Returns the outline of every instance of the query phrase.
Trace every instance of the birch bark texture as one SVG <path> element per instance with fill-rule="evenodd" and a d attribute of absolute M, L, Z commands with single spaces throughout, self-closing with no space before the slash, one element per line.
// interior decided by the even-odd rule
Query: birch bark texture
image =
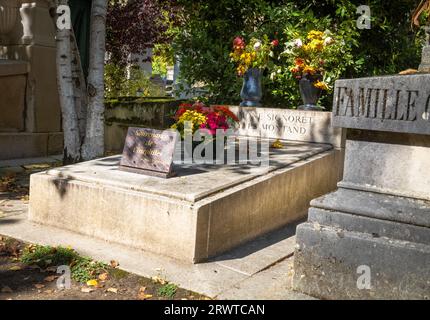
<path fill-rule="evenodd" d="M 87 82 L 85 80 L 75 36 L 72 28 L 59 28 L 57 22 L 57 32 L 56 36 L 57 46 L 57 72 L 58 88 L 60 96 L 60 103 L 62 111 L 64 139 L 64 163 L 73 163 L 84 160 L 90 160 L 104 155 L 104 70 L 106 26 L 107 0 L 92 0 L 90 32 L 90 58 Z M 67 12 L 56 11 L 61 16 L 56 19 L 70 19 L 70 10 L 67 18 Z M 57 7 L 62 6 L 68 7 L 68 0 L 56 0 Z"/>
<path fill-rule="evenodd" d="M 90 55 L 87 91 L 88 95 L 88 103 L 86 129 L 85 137 L 82 148 L 82 158 L 85 160 L 93 159 L 104 154 L 104 69 L 106 38 L 106 18 L 108 5 L 107 0 L 92 0 L 92 6 L 90 32 Z"/>
<path fill-rule="evenodd" d="M 80 152 L 80 139 L 77 115 L 75 105 L 75 96 L 72 72 L 72 61 L 71 38 L 72 30 L 69 28 L 58 28 L 57 26 L 56 39 L 57 53 L 56 51 L 57 73 L 57 79 L 60 103 L 62 115 L 62 126 L 64 137 L 64 163 L 72 163 L 77 162 L 81 159 Z M 66 0 L 57 0 L 58 6 L 68 6 L 68 1 Z M 67 19 L 67 11 L 57 12 L 57 13 L 64 16 L 62 19 Z"/>

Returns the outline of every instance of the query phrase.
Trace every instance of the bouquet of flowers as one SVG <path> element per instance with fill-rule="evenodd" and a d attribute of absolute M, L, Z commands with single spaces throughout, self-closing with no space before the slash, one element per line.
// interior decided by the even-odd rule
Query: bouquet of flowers
<path fill-rule="evenodd" d="M 291 64 L 290 69 L 295 78 L 299 80 L 305 77 L 314 81 L 314 85 L 316 88 L 328 91 L 329 87 L 326 81 L 323 81 L 327 66 L 327 63 L 337 51 L 334 45 L 336 41 L 333 37 L 330 31 L 320 32 L 322 31 L 312 30 L 307 35 L 305 40 L 298 38 L 288 43 L 286 49 L 281 55 L 286 56 Z"/>
<path fill-rule="evenodd" d="M 267 36 L 264 36 L 262 40 L 252 38 L 247 45 L 245 41 L 242 37 L 236 37 L 233 41 L 233 50 L 230 54 L 231 61 L 237 64 L 237 73 L 239 76 L 243 76 L 249 68 L 258 68 L 262 69 L 266 68 L 269 62 L 271 56 L 273 56 L 273 48 L 277 46 L 280 43 L 276 39 L 270 42 Z"/>
<path fill-rule="evenodd" d="M 215 135 L 217 129 L 226 130 L 234 127 L 237 122 L 239 121 L 235 114 L 226 106 L 207 106 L 200 102 L 192 104 L 185 103 L 181 104 L 174 117 L 176 122 L 170 127 L 173 129 L 178 130 L 183 138 L 185 133 L 185 122 L 190 122 L 192 131 L 193 135 L 198 129 L 204 129 L 209 130 L 210 134 Z"/>

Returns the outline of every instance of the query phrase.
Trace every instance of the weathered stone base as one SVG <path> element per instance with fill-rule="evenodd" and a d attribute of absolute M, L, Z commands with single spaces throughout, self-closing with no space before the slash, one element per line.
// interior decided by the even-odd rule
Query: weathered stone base
<path fill-rule="evenodd" d="M 423 48 L 422 57 L 422 62 L 419 67 L 419 71 L 422 72 L 426 73 L 430 73 L 430 46 L 426 46 Z"/>
<path fill-rule="evenodd" d="M 430 299 L 430 203 L 425 201 L 341 188 L 336 192 L 312 201 L 308 221 L 297 228 L 297 247 L 295 255 L 295 274 L 294 285 L 296 290 L 321 298 L 334 299 Z M 358 289 L 357 282 L 364 272 L 357 269 L 361 266 L 368 266 L 370 271 L 370 289 Z"/>
<path fill-rule="evenodd" d="M 36 157 L 44 157 L 50 155 L 55 155 L 63 153 L 63 135 L 61 132 L 55 133 L 24 133 L 0 133 L 0 160 L 14 159 Z"/>
<path fill-rule="evenodd" d="M 162 179 L 117 170 L 120 157 L 110 157 L 56 169 L 31 176 L 29 219 L 36 222 L 66 229 L 102 239 L 127 245 L 190 262 L 199 262 L 226 251 L 240 244 L 305 217 L 311 199 L 333 190 L 341 178 L 343 158 L 343 152 L 326 145 L 295 143 L 290 143 L 282 150 L 274 152 L 269 170 L 265 173 L 252 173 L 244 165 L 223 166 L 176 166 L 174 170 L 178 174 L 174 178 Z"/>

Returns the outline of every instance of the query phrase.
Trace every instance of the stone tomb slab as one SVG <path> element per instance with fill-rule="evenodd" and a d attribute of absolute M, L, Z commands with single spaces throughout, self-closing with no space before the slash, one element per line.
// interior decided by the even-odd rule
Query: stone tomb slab
<path fill-rule="evenodd" d="M 167 180 L 118 170 L 120 155 L 54 169 L 31 176 L 29 219 L 35 222 L 65 229 L 102 239 L 127 245 L 190 262 L 201 262 L 259 236 L 305 217 L 311 199 L 333 190 L 341 176 L 342 158 L 341 151 L 333 149 L 331 145 L 293 142 L 284 142 L 285 148 L 270 151 L 270 167 L 262 171 L 249 165 L 177 165 L 174 169 L 178 175 Z"/>

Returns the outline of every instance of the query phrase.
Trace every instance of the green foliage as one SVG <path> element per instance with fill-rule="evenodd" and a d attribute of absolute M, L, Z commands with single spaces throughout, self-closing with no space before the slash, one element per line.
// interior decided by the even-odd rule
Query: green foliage
<path fill-rule="evenodd" d="M 158 294 L 159 295 L 168 298 L 173 298 L 176 293 L 178 289 L 177 285 L 176 285 L 172 283 L 167 283 L 159 288 L 157 292 Z"/>
<path fill-rule="evenodd" d="M 84 257 L 80 257 L 74 261 L 71 267 L 71 273 L 72 279 L 81 283 L 85 283 L 91 279 L 95 279 L 101 274 L 107 271 L 108 267 L 106 264 L 99 262 L 93 261 L 92 259 Z"/>
<path fill-rule="evenodd" d="M 78 254 L 74 250 L 69 248 L 57 247 L 35 245 L 30 245 L 24 249 L 20 259 L 21 262 L 28 265 L 36 265 L 42 268 L 46 268 L 50 266 L 69 265 L 76 259 L 78 258 Z"/>
<path fill-rule="evenodd" d="M 165 93 L 164 89 L 150 81 L 150 76 L 138 68 L 132 66 L 129 70 L 131 76 L 127 77 L 127 70 L 125 67 L 121 67 L 112 63 L 110 63 L 105 65 L 105 97 L 109 99 L 118 97 L 129 96 L 133 97 L 138 96 L 146 97 L 149 96 L 165 96 Z"/>
<path fill-rule="evenodd" d="M 239 95 L 242 79 L 236 77 L 234 65 L 229 60 L 229 53 L 232 48 L 232 40 L 237 36 L 245 36 L 262 37 L 266 35 L 271 39 L 279 39 L 280 44 L 273 60 L 273 69 L 265 72 L 263 80 L 265 105 L 296 107 L 301 101 L 296 80 L 290 72 L 286 72 L 285 60 L 276 58 L 282 51 L 285 43 L 313 29 L 323 31 L 327 29 L 333 32 L 343 45 L 338 50 L 331 63 L 336 67 L 330 70 L 330 83 L 340 78 L 393 74 L 408 68 L 415 68 L 419 65 L 423 38 L 423 31 L 418 32 L 418 36 L 410 27 L 411 14 L 417 4 L 417 0 L 394 0 L 390 1 L 376 0 L 288 0 L 280 1 L 258 0 L 225 0 L 198 2 L 187 0 L 179 0 L 185 11 L 184 24 L 182 28 L 177 29 L 174 45 L 175 52 L 179 53 L 181 61 L 181 77 L 190 84 L 204 82 L 209 93 L 206 98 L 212 103 L 237 103 L 240 99 Z M 371 30 L 359 30 L 355 24 L 359 16 L 356 12 L 356 7 L 363 4 L 369 5 L 371 9 L 372 25 Z M 330 108 L 332 96 L 326 95 L 320 103 Z M 278 73 L 274 81 L 273 72 Z"/>
<path fill-rule="evenodd" d="M 71 268 L 71 276 L 73 280 L 83 283 L 95 278 L 100 274 L 107 271 L 108 266 L 100 262 L 96 262 L 89 258 L 79 256 L 77 252 L 70 248 L 35 245 L 29 245 L 24 249 L 20 259 L 21 262 L 28 265 L 36 265 L 43 269 L 54 266 L 55 267 L 62 265 L 69 265 Z"/>
<path fill-rule="evenodd" d="M 154 45 L 153 55 L 151 59 L 152 60 L 152 64 L 153 74 L 158 74 L 162 76 L 167 76 L 167 67 L 169 66 L 173 66 L 174 64 L 174 57 L 173 50 L 171 45 L 164 44 Z"/>

